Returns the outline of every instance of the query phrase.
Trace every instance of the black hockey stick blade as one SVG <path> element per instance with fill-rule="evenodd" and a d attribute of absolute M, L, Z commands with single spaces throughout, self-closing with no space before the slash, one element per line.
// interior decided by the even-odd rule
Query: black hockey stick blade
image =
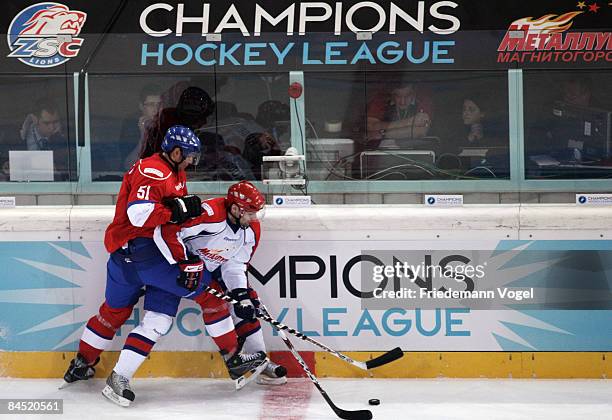
<path fill-rule="evenodd" d="M 395 348 L 380 356 L 366 362 L 367 369 L 372 369 L 389 363 L 403 357 L 403 351 L 398 347 Z"/>
<path fill-rule="evenodd" d="M 349 420 L 371 420 L 373 416 L 371 411 L 367 410 L 358 410 L 352 411 L 344 410 L 338 407 L 333 403 L 328 395 L 323 390 L 322 395 L 339 418 Z"/>

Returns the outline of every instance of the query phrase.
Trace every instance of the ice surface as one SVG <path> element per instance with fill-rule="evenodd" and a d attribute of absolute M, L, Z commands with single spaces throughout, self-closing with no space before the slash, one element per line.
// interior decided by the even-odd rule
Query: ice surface
<path fill-rule="evenodd" d="M 565 419 L 593 420 L 612 419 L 612 380 L 536 380 L 438 379 L 398 380 L 364 379 L 322 379 L 321 384 L 338 406 L 346 410 L 371 409 L 375 419 L 466 419 L 473 420 L 512 419 Z M 28 420 L 38 418 L 45 420 L 56 418 L 81 420 L 90 419 L 199 419 L 223 420 L 228 419 L 334 419 L 335 415 L 308 379 L 291 379 L 286 386 L 265 386 L 251 384 L 241 391 L 234 391 L 233 383 L 226 379 L 133 379 L 132 385 L 136 394 L 136 400 L 129 409 L 116 406 L 102 396 L 103 380 L 94 380 L 74 384 L 63 390 L 56 389 L 63 381 L 44 379 L 38 380 L 1 378 L 0 383 L 0 398 L 64 398 L 64 416 L 35 415 L 19 416 Z M 367 402 L 371 398 L 381 399 L 380 406 L 368 406 Z"/>

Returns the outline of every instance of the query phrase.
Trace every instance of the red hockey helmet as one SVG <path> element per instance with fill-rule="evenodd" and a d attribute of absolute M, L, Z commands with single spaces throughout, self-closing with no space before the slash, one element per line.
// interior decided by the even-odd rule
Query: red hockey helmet
<path fill-rule="evenodd" d="M 228 190 L 227 199 L 226 197 L 228 209 L 233 204 L 235 204 L 242 210 L 246 212 L 257 212 L 263 209 L 265 205 L 265 197 L 253 184 L 247 181 L 241 181 L 231 186 Z"/>

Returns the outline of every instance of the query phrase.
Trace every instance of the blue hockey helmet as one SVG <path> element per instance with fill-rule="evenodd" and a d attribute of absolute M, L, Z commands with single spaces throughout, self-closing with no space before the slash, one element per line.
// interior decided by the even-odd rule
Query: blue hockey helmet
<path fill-rule="evenodd" d="M 174 125 L 168 129 L 161 144 L 161 148 L 164 152 L 169 153 L 177 146 L 182 152 L 184 160 L 190 157 L 194 158 L 193 159 L 192 165 L 197 165 L 200 159 L 201 143 L 196 134 L 188 127 L 180 125 Z"/>

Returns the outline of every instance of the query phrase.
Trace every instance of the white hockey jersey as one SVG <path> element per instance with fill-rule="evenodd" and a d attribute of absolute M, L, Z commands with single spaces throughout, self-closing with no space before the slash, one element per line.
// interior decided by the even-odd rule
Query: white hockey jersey
<path fill-rule="evenodd" d="M 156 227 L 154 234 L 154 240 L 160 250 L 171 265 L 188 258 L 188 254 L 199 256 L 205 264 L 207 270 L 211 272 L 220 267 L 222 278 L 229 290 L 247 287 L 247 278 L 246 273 L 247 267 L 258 244 L 260 235 L 260 222 L 254 222 L 246 229 L 237 226 L 233 226 L 228 222 L 225 204 L 225 198 L 216 198 L 202 202 L 203 214 L 180 225 L 168 224 Z"/>

